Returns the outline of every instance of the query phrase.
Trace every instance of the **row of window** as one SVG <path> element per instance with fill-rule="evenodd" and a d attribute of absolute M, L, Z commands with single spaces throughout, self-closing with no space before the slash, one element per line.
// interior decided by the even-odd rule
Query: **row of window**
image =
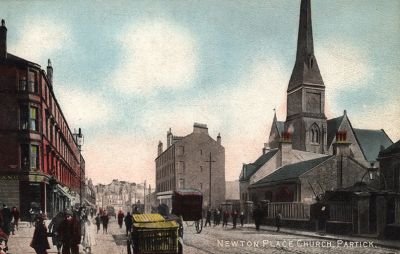
<path fill-rule="evenodd" d="M 168 191 L 171 190 L 175 189 L 174 180 L 174 178 L 172 178 L 168 180 L 163 182 L 159 183 L 157 187 L 158 188 L 158 192 Z"/>

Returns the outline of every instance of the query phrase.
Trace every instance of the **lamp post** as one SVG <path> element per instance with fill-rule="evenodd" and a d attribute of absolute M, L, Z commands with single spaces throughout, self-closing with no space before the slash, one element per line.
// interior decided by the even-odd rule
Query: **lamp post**
<path fill-rule="evenodd" d="M 80 158 L 79 159 L 79 168 L 80 172 L 79 181 L 80 200 L 80 206 L 82 206 L 82 173 L 83 169 L 82 164 L 84 163 L 81 154 L 82 149 L 81 148 L 84 142 L 84 137 L 81 131 L 81 127 L 80 129 L 79 127 L 77 137 L 77 141 L 79 153 Z"/>

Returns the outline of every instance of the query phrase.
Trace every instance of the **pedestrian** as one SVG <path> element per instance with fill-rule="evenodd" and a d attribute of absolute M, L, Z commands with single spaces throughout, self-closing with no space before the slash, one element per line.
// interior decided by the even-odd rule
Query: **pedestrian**
<path fill-rule="evenodd" d="M 17 231 L 18 229 L 18 225 L 20 217 L 20 213 L 18 209 L 14 206 L 12 209 L 11 213 L 14 220 L 14 226 Z"/>
<path fill-rule="evenodd" d="M 121 209 L 118 213 L 118 218 L 117 216 L 118 220 L 118 224 L 120 228 L 122 228 L 123 220 L 125 215 L 124 214 L 122 210 Z"/>
<path fill-rule="evenodd" d="M 101 221 L 100 216 L 98 213 L 96 217 L 95 216 L 95 221 L 97 228 L 97 234 L 99 232 L 100 228 Z"/>
<path fill-rule="evenodd" d="M 34 223 L 35 219 L 35 210 L 32 208 L 31 207 L 29 211 L 30 217 L 30 226 L 31 228 Z"/>
<path fill-rule="evenodd" d="M 51 234 L 52 240 L 52 244 L 56 246 L 57 248 L 57 253 L 60 254 L 61 252 L 61 247 L 62 245 L 59 233 L 59 229 L 61 224 L 64 220 L 65 216 L 65 214 L 64 212 L 60 212 L 56 214 L 56 215 L 51 221 L 48 227 L 48 229 Z"/>
<path fill-rule="evenodd" d="M 1 226 L 0 229 L 0 254 L 6 254 L 8 250 L 7 244 L 9 236 L 7 235 L 3 232 Z M 1 216 L 1 212 L 0 214 L 0 226 L 2 221 Z"/>
<path fill-rule="evenodd" d="M 240 218 L 241 227 L 243 227 L 244 223 L 244 216 L 245 218 L 243 210 L 240 214 L 239 218 Z"/>
<path fill-rule="evenodd" d="M 211 209 L 207 209 L 209 210 L 206 212 L 206 221 L 204 227 L 208 226 L 207 225 L 208 223 L 211 228 L 211 213 L 212 215 Z"/>
<path fill-rule="evenodd" d="M 92 219 L 93 219 L 94 213 L 94 209 L 92 208 L 90 208 L 90 214 Z"/>
<path fill-rule="evenodd" d="M 47 249 L 51 249 L 47 238 L 47 229 L 44 223 L 44 216 L 42 215 L 38 216 L 32 240 L 30 246 L 34 249 L 37 254 L 47 254 Z"/>
<path fill-rule="evenodd" d="M 238 214 L 236 210 L 233 210 L 232 215 L 232 219 L 233 227 L 231 228 L 236 228 Z"/>
<path fill-rule="evenodd" d="M 282 216 L 280 211 L 278 211 L 275 217 L 275 221 L 277 229 L 275 230 L 278 232 L 280 231 Z"/>
<path fill-rule="evenodd" d="M 260 226 L 262 219 L 263 216 L 262 211 L 259 205 L 257 205 L 255 209 L 253 211 L 253 217 L 257 232 L 260 228 Z"/>
<path fill-rule="evenodd" d="M 96 244 L 95 238 L 93 233 L 91 223 L 86 214 L 84 217 L 83 215 L 83 236 L 82 245 L 84 249 L 84 252 L 89 253 L 91 253 L 91 250 L 92 246 Z"/>
<path fill-rule="evenodd" d="M 81 226 L 79 221 L 76 216 L 73 216 L 72 212 L 68 210 L 64 219 L 60 225 L 59 230 L 60 239 L 62 244 L 62 254 L 79 254 L 79 245 L 81 241 Z"/>
<path fill-rule="evenodd" d="M 104 213 L 101 217 L 102 224 L 103 228 L 103 235 L 104 233 L 107 234 L 108 225 L 109 221 L 109 217 L 107 213 L 108 212 L 104 212 Z"/>
<path fill-rule="evenodd" d="M 225 227 L 223 226 L 227 227 L 228 222 L 229 218 L 229 213 L 226 209 L 223 214 L 223 223 L 222 227 Z"/>
<path fill-rule="evenodd" d="M 221 213 L 220 209 L 217 209 L 216 215 L 217 219 L 217 223 L 216 224 L 217 226 L 220 225 L 221 217 Z"/>
<path fill-rule="evenodd" d="M 128 237 L 129 232 L 131 231 L 133 222 L 131 214 L 128 212 L 124 219 L 126 230 L 126 234 Z"/>
<path fill-rule="evenodd" d="M 5 234 L 10 235 L 11 230 L 11 226 L 12 216 L 11 211 L 7 206 L 6 204 L 3 204 L 3 208 L 0 213 L 1 213 L 2 219 L 2 228 Z"/>

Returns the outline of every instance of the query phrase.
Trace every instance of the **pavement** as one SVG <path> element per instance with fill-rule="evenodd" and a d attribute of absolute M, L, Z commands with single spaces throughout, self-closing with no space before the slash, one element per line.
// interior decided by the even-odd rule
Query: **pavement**
<path fill-rule="evenodd" d="M 375 245 L 388 248 L 400 250 L 400 241 L 384 240 L 373 237 L 358 236 L 344 235 L 326 234 L 322 234 L 317 232 L 300 230 L 293 229 L 287 228 L 283 228 L 281 227 L 279 232 L 282 233 L 301 236 L 309 237 L 313 237 L 322 239 L 333 240 L 341 240 L 347 242 L 368 242 L 373 241 Z M 261 225 L 259 230 L 265 231 L 276 232 L 276 226 L 271 226 Z M 244 228 L 251 228 L 255 229 L 255 224 L 244 224 Z"/>

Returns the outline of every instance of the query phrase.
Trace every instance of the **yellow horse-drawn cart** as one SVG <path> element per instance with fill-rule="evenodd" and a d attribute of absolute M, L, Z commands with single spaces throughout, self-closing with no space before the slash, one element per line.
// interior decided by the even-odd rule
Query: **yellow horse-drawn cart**
<path fill-rule="evenodd" d="M 178 230 L 179 224 L 174 220 L 167 220 L 159 214 L 134 214 L 132 217 L 133 221 L 133 225 L 128 242 L 128 254 L 132 253 L 139 254 L 161 253 L 166 254 L 173 254 L 182 253 L 182 246 L 179 240 Z"/>

